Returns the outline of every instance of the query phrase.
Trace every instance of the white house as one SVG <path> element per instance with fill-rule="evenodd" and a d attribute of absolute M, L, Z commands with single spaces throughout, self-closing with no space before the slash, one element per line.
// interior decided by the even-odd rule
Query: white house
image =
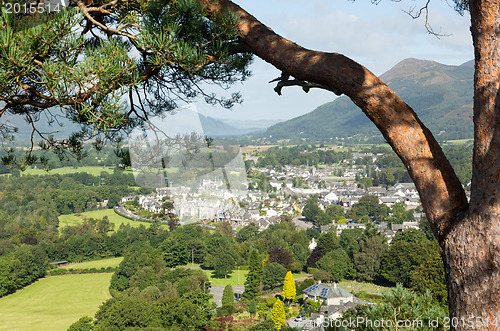
<path fill-rule="evenodd" d="M 334 305 L 339 306 L 343 306 L 345 303 L 354 301 L 354 296 L 349 292 L 335 283 L 331 284 L 326 284 L 319 282 L 303 290 L 304 299 L 310 299 L 315 301 L 319 300 L 329 306 Z"/>
<path fill-rule="evenodd" d="M 331 202 L 338 202 L 339 198 L 337 194 L 336 194 L 332 191 L 326 195 L 323 199 L 326 201 Z"/>

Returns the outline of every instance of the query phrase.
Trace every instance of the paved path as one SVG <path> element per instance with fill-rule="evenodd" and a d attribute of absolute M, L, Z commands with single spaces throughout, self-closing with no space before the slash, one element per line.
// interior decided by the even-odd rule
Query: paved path
<path fill-rule="evenodd" d="M 298 215 L 299 216 L 295 216 L 292 221 L 296 226 L 299 229 L 306 229 L 311 228 L 313 227 L 313 223 L 309 221 L 305 217 Z"/>
<path fill-rule="evenodd" d="M 213 300 L 216 304 L 219 308 L 222 304 L 221 300 L 222 300 L 223 291 L 225 286 L 219 285 L 212 285 L 210 291 L 211 294 L 213 294 Z M 242 294 L 244 290 L 244 286 L 232 286 L 233 288 L 234 293 L 238 293 Z"/>

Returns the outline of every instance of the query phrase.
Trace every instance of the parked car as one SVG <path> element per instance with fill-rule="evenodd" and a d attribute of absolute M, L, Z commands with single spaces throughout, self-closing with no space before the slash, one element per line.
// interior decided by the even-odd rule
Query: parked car
<path fill-rule="evenodd" d="M 295 319 L 293 319 L 297 322 L 299 321 L 303 321 L 305 320 L 305 316 L 303 315 L 297 315 Z"/>

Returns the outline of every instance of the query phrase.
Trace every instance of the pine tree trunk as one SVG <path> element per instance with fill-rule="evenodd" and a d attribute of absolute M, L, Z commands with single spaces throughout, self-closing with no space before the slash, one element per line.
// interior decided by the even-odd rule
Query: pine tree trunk
<path fill-rule="evenodd" d="M 467 212 L 452 223 L 448 234 L 444 233 L 440 239 L 443 255 L 448 286 L 450 317 L 455 324 L 449 325 L 458 330 L 500 330 L 500 157 L 500 97 L 499 90 L 500 68 L 500 0 L 470 1 L 471 27 L 475 52 L 474 107 L 474 154 L 470 204 Z"/>
<path fill-rule="evenodd" d="M 487 211 L 477 211 L 472 215 L 465 215 L 453 228 L 442 243 L 445 271 L 447 280 L 450 315 L 449 326 L 456 330 L 495 330 L 500 329 L 500 269 L 498 268 L 500 261 L 498 233 L 499 233 L 499 215 L 491 210 Z"/>

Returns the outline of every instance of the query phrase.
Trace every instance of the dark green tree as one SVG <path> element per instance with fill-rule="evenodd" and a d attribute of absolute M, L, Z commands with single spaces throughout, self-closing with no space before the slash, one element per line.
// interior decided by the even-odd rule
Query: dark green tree
<path fill-rule="evenodd" d="M 80 318 L 77 322 L 73 323 L 68 329 L 68 331 L 92 331 L 94 326 L 93 323 L 93 318 L 88 316 L 87 316 Z"/>
<path fill-rule="evenodd" d="M 233 289 L 231 285 L 226 285 L 223 292 L 222 301 L 222 305 L 218 311 L 220 317 L 221 316 L 228 316 L 233 314 L 235 308 L 234 301 L 234 293 Z"/>
<path fill-rule="evenodd" d="M 336 221 L 344 217 L 345 217 L 345 213 L 343 207 L 339 205 L 335 204 L 332 204 L 325 209 L 325 213 L 329 215 L 332 219 Z"/>
<path fill-rule="evenodd" d="M 273 288 L 282 284 L 287 272 L 287 270 L 281 265 L 277 263 L 269 263 L 264 266 L 263 277 L 262 281 L 264 288 Z"/>
<path fill-rule="evenodd" d="M 330 273 L 334 282 L 338 282 L 346 278 L 352 278 L 356 276 L 356 273 L 352 261 L 344 250 L 339 248 L 325 254 L 316 264 L 318 268 Z"/>
<path fill-rule="evenodd" d="M 387 217 L 389 212 L 389 208 L 385 205 L 381 203 L 377 197 L 373 195 L 365 195 L 359 199 L 358 203 L 353 204 L 353 205 L 347 214 L 347 218 L 351 218 L 354 220 L 358 220 L 364 216 L 368 216 L 374 218 L 379 221 L 383 220 Z"/>
<path fill-rule="evenodd" d="M 414 270 L 411 276 L 411 288 L 414 292 L 422 294 L 427 290 L 431 291 L 434 299 L 445 308 L 447 307 L 448 299 L 448 293 L 446 285 L 443 262 L 439 254 L 439 250 L 435 242 L 436 249 L 431 250 L 428 258 L 419 266 Z"/>
<path fill-rule="evenodd" d="M 394 236 L 390 244 L 394 244 L 398 242 L 417 243 L 427 242 L 428 241 L 424 232 L 420 230 L 411 228 L 400 232 L 397 232 Z"/>
<path fill-rule="evenodd" d="M 354 266 L 357 272 L 357 279 L 364 281 L 370 282 L 374 280 L 377 274 L 380 267 L 381 258 L 384 251 L 384 247 L 382 239 L 378 236 L 374 236 L 360 242 L 360 249 L 359 253 L 354 254 Z"/>
<path fill-rule="evenodd" d="M 228 237 L 224 237 L 217 234 L 207 240 L 205 244 L 205 255 L 204 264 L 209 267 L 213 268 L 217 276 L 222 276 L 227 277 L 227 275 L 231 273 L 235 266 L 236 261 L 235 256 L 234 246 L 232 238 Z"/>
<path fill-rule="evenodd" d="M 321 251 L 324 255 L 325 254 L 336 249 L 340 247 L 339 240 L 336 233 L 335 229 L 331 229 L 331 230 L 325 233 L 321 234 L 321 235 L 318 240 L 318 246 L 317 246 Z"/>
<path fill-rule="evenodd" d="M 391 245 L 384 253 L 381 260 L 378 274 L 381 278 L 383 280 L 395 285 L 395 284 L 399 283 L 408 288 L 411 284 L 411 279 L 413 271 L 426 261 L 430 255 L 432 250 L 437 248 L 430 242 L 419 243 L 399 241 Z"/>
<path fill-rule="evenodd" d="M 256 298 L 261 286 L 262 279 L 263 273 L 263 268 L 262 261 L 260 258 L 257 250 L 254 249 L 250 251 L 248 258 L 249 271 L 246 278 L 245 283 L 245 289 L 243 295 L 243 297 L 250 299 Z"/>
<path fill-rule="evenodd" d="M 247 241 L 252 240 L 258 235 L 259 231 L 259 230 L 258 226 L 254 223 L 250 223 L 250 224 L 244 227 L 239 230 L 236 236 L 236 240 L 239 242 L 243 242 Z"/>

